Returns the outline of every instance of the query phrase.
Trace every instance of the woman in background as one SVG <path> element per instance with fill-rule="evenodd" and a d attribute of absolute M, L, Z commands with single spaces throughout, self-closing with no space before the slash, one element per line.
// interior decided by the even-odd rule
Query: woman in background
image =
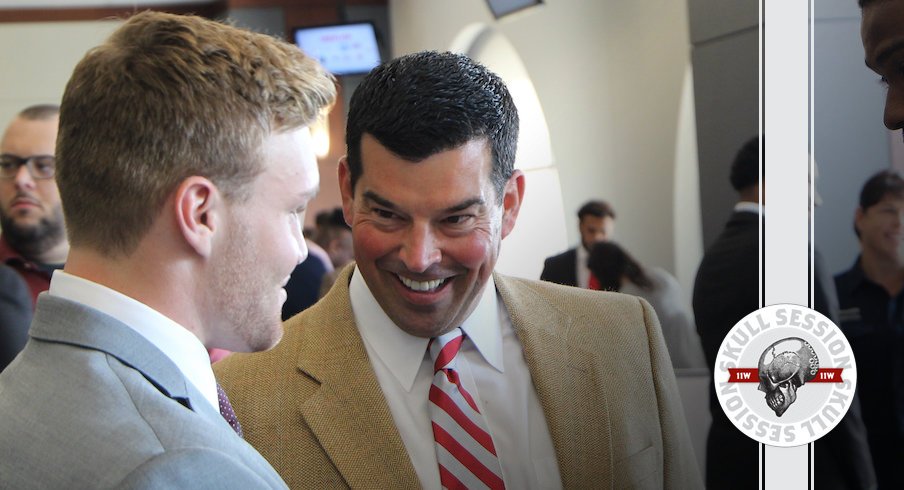
<path fill-rule="evenodd" d="M 659 319 L 665 340 L 674 368 L 701 368 L 705 366 L 705 362 L 700 341 L 695 328 L 691 313 L 677 280 L 665 270 L 657 267 L 644 268 L 620 246 L 612 242 L 600 242 L 593 246 L 588 261 L 588 266 L 592 273 L 599 280 L 600 289 L 614 291 L 637 296 L 646 300 L 651 304 Z"/>

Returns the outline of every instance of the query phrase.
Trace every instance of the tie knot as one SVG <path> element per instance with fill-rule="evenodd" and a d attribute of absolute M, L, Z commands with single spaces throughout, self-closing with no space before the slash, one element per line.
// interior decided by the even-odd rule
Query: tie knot
<path fill-rule="evenodd" d="M 440 370 L 454 368 L 454 360 L 460 349 L 463 339 L 463 334 L 460 328 L 455 329 L 440 336 L 432 338 L 428 348 L 431 358 L 434 362 L 434 373 Z"/>

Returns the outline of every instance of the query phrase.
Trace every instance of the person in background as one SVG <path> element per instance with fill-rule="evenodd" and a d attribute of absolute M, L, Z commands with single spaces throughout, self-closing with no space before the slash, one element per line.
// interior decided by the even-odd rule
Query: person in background
<path fill-rule="evenodd" d="M 15 270 L 0 263 L 0 372 L 2 372 L 6 367 L 25 346 L 27 339 L 27 334 L 32 316 L 32 303 L 31 296 L 28 286 Z"/>
<path fill-rule="evenodd" d="M 346 223 L 341 206 L 331 211 L 318 227 L 317 242 L 329 255 L 333 268 L 324 275 L 320 286 L 319 297 L 324 297 L 334 283 L 339 271 L 346 265 L 354 260 L 353 240 L 350 226 Z"/>
<path fill-rule="evenodd" d="M 835 277 L 840 313 L 841 327 L 851 345 L 857 360 L 857 388 L 879 488 L 904 488 L 904 410 L 904 256 L 901 249 L 904 244 L 904 178 L 895 170 L 883 170 L 869 178 L 862 188 L 854 220 L 854 230 L 859 240 L 861 252 L 851 268 Z"/>
<path fill-rule="evenodd" d="M 514 167 L 519 119 L 511 94 L 498 76 L 462 54 L 421 52 L 395 59 L 369 72 L 351 97 L 346 134 L 348 154 L 340 160 L 338 175 L 345 219 L 352 227 L 355 263 L 344 268 L 330 292 L 315 305 L 287 322 L 284 342 L 267 353 L 231 356 L 217 365 L 217 373 L 242 418 L 248 440 L 270 460 L 292 488 L 417 488 L 594 488 L 701 488 L 678 390 L 655 314 L 644 300 L 626 295 L 588 291 L 493 273 L 503 239 L 513 230 L 524 194 L 525 175 Z"/>
<path fill-rule="evenodd" d="M 600 289 L 625 293 L 643 298 L 650 303 L 659 318 L 673 368 L 704 368 L 705 362 L 700 342 L 689 307 L 676 279 L 665 270 L 657 267 L 643 267 L 619 245 L 611 241 L 595 243 L 591 250 L 587 265 L 600 284 Z"/>
<path fill-rule="evenodd" d="M 742 145 L 731 164 L 729 179 L 739 198 L 729 219 L 721 233 L 705 252 L 696 275 L 692 297 L 692 308 L 707 365 L 712 371 L 723 339 L 734 325 L 748 314 L 759 309 L 759 255 L 760 251 L 759 222 L 765 210 L 760 198 L 762 184 L 759 171 L 761 138 L 753 137 Z M 706 487 L 714 488 L 758 489 L 759 484 L 757 465 L 750 463 L 758 461 L 758 444 L 738 430 L 726 416 L 711 384 L 710 389 L 710 408 L 712 423 L 707 437 L 706 456 Z"/>
<path fill-rule="evenodd" d="M 814 472 L 818 480 L 817 486 L 822 490 L 873 489 L 877 488 L 877 481 L 867 437 L 867 432 L 862 417 L 862 412 L 859 393 L 855 393 L 851 400 L 848 410 L 836 427 L 814 443 Z M 813 309 L 823 314 L 836 325 L 841 325 L 838 298 L 833 278 L 828 273 L 821 254 L 815 245 L 812 249 L 813 257 Z M 811 214 L 822 204 L 822 197 L 814 185 L 813 203 L 809 210 Z M 818 166 L 813 162 L 813 179 L 818 178 Z"/>
<path fill-rule="evenodd" d="M 26 348 L 0 375 L 0 473 L 3 487 L 22 489 L 65 488 L 138 488 L 281 489 L 287 487 L 267 461 L 243 440 L 237 418 L 214 376 L 206 348 L 248 352 L 271 349 L 284 334 L 279 314 L 289 273 L 307 255 L 301 233 L 305 209 L 319 188 L 318 167 L 308 126 L 334 101 L 335 81 L 316 61 L 286 42 L 198 17 L 141 11 L 127 20 L 101 45 L 90 50 L 76 66 L 62 96 L 57 151 L 57 176 L 71 247 L 64 270 L 54 272 L 48 292 L 39 297 Z"/>
<path fill-rule="evenodd" d="M 900 68 L 901 64 L 900 60 L 904 47 L 904 0 L 858 0 L 862 15 L 861 28 L 861 36 L 866 66 L 880 76 L 882 83 L 887 87 L 884 114 L 884 124 L 890 131 L 904 131 L 904 73 Z"/>
<path fill-rule="evenodd" d="M 55 149 L 59 118 L 59 106 L 46 104 L 32 106 L 23 110 L 9 123 L 0 142 L 0 231 L 0 262 L 14 268 L 29 285 L 33 304 L 37 299 L 38 294 L 48 289 L 52 272 L 63 267 L 69 250 L 59 192 L 55 178 Z"/>
<path fill-rule="evenodd" d="M 539 279 L 564 285 L 593 289 L 599 289 L 597 282 L 587 267 L 587 260 L 590 250 L 594 243 L 607 241 L 611 239 L 614 231 L 616 214 L 614 210 L 607 202 L 599 200 L 587 201 L 578 211 L 579 225 L 581 241 L 579 245 L 560 254 L 546 259 Z"/>
<path fill-rule="evenodd" d="M 901 57 L 904 52 L 904 0 L 858 0 L 862 15 L 861 26 L 861 36 L 866 66 L 878 75 L 886 88 L 886 99 L 883 117 L 885 126 L 890 130 L 904 133 L 904 73 L 900 70 Z M 889 373 L 883 373 L 885 395 L 867 394 L 861 386 L 862 375 L 858 376 L 858 390 L 861 394 L 864 418 L 871 444 L 882 442 L 899 441 L 891 445 L 883 444 L 884 453 L 878 454 L 873 450 L 873 457 L 880 486 L 900 487 L 902 482 L 901 449 L 900 437 L 904 430 L 904 413 L 901 408 L 904 404 L 904 388 L 902 384 L 904 373 L 900 356 L 896 360 L 892 379 L 887 379 Z M 900 330 L 894 334 L 888 331 L 891 324 L 900 327 L 901 304 L 894 304 L 896 316 L 890 314 L 884 318 L 875 317 L 872 321 L 864 312 L 849 319 L 843 310 L 842 325 L 860 324 L 844 331 L 855 330 L 848 337 L 857 354 L 857 349 L 852 338 L 858 329 L 863 337 L 858 343 L 875 343 L 877 337 L 885 337 L 887 341 L 893 336 L 900 340 Z M 864 273 L 874 286 L 861 291 L 862 299 L 868 297 L 878 305 L 885 301 L 889 303 L 889 297 L 899 298 L 900 294 L 894 294 L 896 281 L 886 278 L 879 280 L 879 276 L 869 277 L 868 265 L 862 264 Z M 841 290 L 848 285 L 841 283 L 856 280 L 856 273 L 853 267 L 845 279 L 835 276 L 842 309 L 851 298 L 843 297 L 849 292 Z M 876 430 L 869 419 L 874 416 L 888 424 Z M 893 342 L 891 346 L 873 346 L 888 349 L 900 349 L 900 345 Z M 889 359 L 875 359 L 887 367 Z M 896 273 L 894 267 L 884 273 L 892 276 Z M 860 210 L 864 211 L 863 200 L 861 196 Z M 867 406 L 871 403 L 878 403 L 873 409 Z M 876 409 L 872 415 L 867 413 Z"/>
<path fill-rule="evenodd" d="M 290 278 L 285 287 L 287 298 L 282 308 L 281 317 L 284 321 L 315 304 L 319 298 L 320 288 L 325 276 L 333 271 L 333 266 L 328 254 L 311 238 L 305 237 L 305 242 L 309 252 L 308 257 L 292 271 Z"/>
<path fill-rule="evenodd" d="M 305 243 L 308 249 L 308 257 L 294 269 L 286 286 L 287 299 L 282 308 L 281 316 L 284 321 L 313 305 L 320 297 L 319 293 L 322 283 L 327 275 L 333 273 L 334 269 L 330 256 L 315 240 L 327 212 L 318 213 L 316 219 L 317 229 L 308 229 L 304 235 Z"/>

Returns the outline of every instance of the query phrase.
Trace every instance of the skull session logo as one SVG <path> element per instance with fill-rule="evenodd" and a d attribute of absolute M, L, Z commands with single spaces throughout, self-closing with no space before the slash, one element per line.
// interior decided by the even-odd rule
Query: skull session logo
<path fill-rule="evenodd" d="M 787 447 L 811 443 L 834 428 L 849 408 L 856 384 L 856 366 L 852 349 L 840 329 L 821 313 L 799 305 L 781 304 L 766 307 L 749 314 L 731 329 L 721 345 L 714 370 L 714 380 L 717 396 L 725 413 L 736 427 L 751 438 L 768 445 Z"/>

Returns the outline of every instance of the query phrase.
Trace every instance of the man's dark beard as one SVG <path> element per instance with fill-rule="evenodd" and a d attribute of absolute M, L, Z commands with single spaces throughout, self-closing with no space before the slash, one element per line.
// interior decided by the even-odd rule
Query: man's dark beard
<path fill-rule="evenodd" d="M 8 216 L 0 211 L 0 226 L 2 235 L 11 247 L 27 259 L 34 262 L 38 262 L 37 257 L 58 244 L 64 237 L 63 217 L 61 208 L 57 207 L 53 212 L 51 218 L 43 217 L 36 226 L 23 227 L 19 226 Z"/>

